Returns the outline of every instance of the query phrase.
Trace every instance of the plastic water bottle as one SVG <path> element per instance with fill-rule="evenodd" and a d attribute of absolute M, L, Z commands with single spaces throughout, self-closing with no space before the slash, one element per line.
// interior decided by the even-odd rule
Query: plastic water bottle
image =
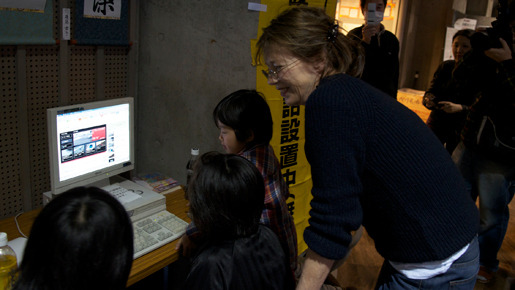
<path fill-rule="evenodd" d="M 191 177 L 193 174 L 193 168 L 196 161 L 199 155 L 199 149 L 197 148 L 191 148 L 191 153 L 190 158 L 188 162 L 186 167 L 187 171 L 187 179 L 185 188 L 187 188 L 188 183 L 189 184 Z"/>
<path fill-rule="evenodd" d="M 5 232 L 1 232 L 0 235 L 0 290 L 4 290 L 11 289 L 16 279 L 18 274 L 16 253 L 14 251 L 7 243 L 7 235 Z"/>

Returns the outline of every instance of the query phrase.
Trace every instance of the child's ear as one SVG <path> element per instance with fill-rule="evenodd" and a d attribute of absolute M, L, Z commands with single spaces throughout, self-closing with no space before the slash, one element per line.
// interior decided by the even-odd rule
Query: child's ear
<path fill-rule="evenodd" d="M 249 136 L 246 141 L 246 143 L 252 142 L 254 139 L 254 134 L 252 130 L 249 130 Z"/>

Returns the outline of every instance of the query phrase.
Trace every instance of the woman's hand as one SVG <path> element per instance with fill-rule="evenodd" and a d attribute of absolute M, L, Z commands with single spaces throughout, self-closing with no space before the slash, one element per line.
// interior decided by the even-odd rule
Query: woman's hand
<path fill-rule="evenodd" d="M 463 106 L 460 104 L 456 104 L 451 102 L 445 101 L 442 101 L 438 102 L 438 108 L 443 111 L 447 113 L 457 113 L 463 111 Z"/>
<path fill-rule="evenodd" d="M 438 107 L 436 103 L 434 101 L 436 97 L 431 93 L 426 93 L 423 98 L 422 103 L 426 108 L 431 109 L 435 109 Z"/>

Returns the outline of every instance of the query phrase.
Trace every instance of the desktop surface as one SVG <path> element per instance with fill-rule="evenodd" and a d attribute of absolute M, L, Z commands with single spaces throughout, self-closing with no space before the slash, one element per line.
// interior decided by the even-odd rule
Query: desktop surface
<path fill-rule="evenodd" d="M 179 254 L 175 247 L 179 240 L 175 240 L 153 251 L 134 260 L 132 266 L 127 285 L 130 286 L 156 272 L 179 259 Z M 166 209 L 188 223 L 192 220 L 187 216 L 188 209 L 187 202 L 184 197 L 184 192 L 181 188 L 165 195 L 166 199 Z M 25 235 L 29 235 L 32 225 L 41 209 L 37 209 L 21 214 L 18 218 L 20 229 Z M 0 230 L 7 233 L 9 241 L 22 236 L 18 231 L 14 217 L 0 220 Z"/>

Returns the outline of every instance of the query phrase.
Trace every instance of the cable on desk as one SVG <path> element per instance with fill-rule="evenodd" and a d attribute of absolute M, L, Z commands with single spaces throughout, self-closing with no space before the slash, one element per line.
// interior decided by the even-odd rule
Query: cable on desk
<path fill-rule="evenodd" d="M 17 228 L 19 232 L 23 237 L 28 238 L 21 230 L 18 222 L 18 217 L 22 215 L 23 213 L 24 212 L 17 214 L 14 218 Z"/>

